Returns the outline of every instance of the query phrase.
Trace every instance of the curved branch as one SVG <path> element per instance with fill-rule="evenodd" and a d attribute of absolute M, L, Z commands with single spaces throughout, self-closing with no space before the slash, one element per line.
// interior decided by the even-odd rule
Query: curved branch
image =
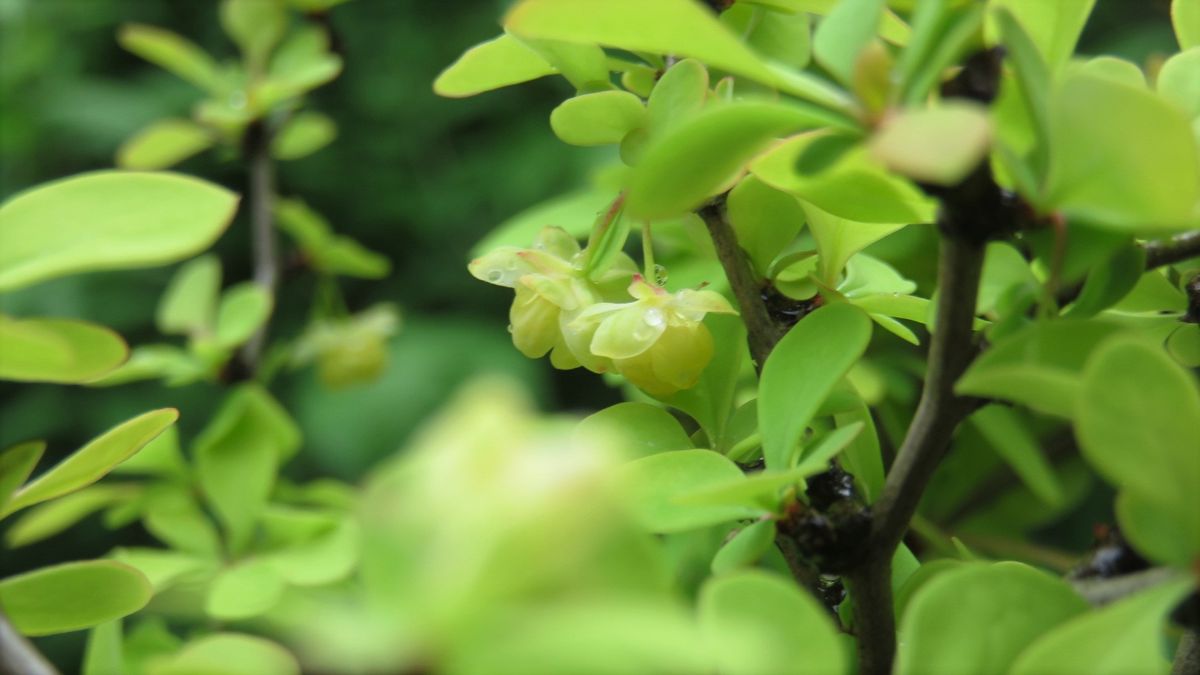
<path fill-rule="evenodd" d="M 1145 270 L 1149 271 L 1165 266 L 1175 264 L 1194 257 L 1200 256 L 1200 230 L 1182 234 L 1167 240 L 1157 241 L 1148 241 L 1142 245 L 1145 253 Z M 1057 303 L 1060 307 L 1065 306 L 1078 298 L 1083 288 L 1083 282 L 1079 281 L 1059 290 L 1055 297 Z"/>
<path fill-rule="evenodd" d="M 930 345 L 926 383 L 913 420 L 886 479 L 881 495 L 872 508 L 872 527 L 863 564 L 846 575 L 847 586 L 854 598 L 854 625 L 857 636 L 860 672 L 866 675 L 885 674 L 891 671 L 895 650 L 895 622 L 891 583 L 891 558 L 908 527 L 924 490 L 946 450 L 956 427 L 975 407 L 974 401 L 954 394 L 953 386 L 976 354 L 972 328 L 984 254 L 983 243 L 954 236 L 942 236 L 939 258 L 937 314 Z"/>
<path fill-rule="evenodd" d="M 247 127 L 244 141 L 246 154 L 249 164 L 249 191 L 252 249 L 254 261 L 254 281 L 274 297 L 279 277 L 279 260 L 274 222 L 275 178 L 275 168 L 270 154 L 271 132 L 267 122 L 261 120 Z M 243 348 L 242 360 L 251 372 L 256 370 L 266 341 L 267 325 L 263 325 Z"/>
<path fill-rule="evenodd" d="M 1151 241 L 1144 244 L 1146 255 L 1146 270 L 1173 264 L 1192 258 L 1200 256 L 1200 230 L 1182 234 L 1164 241 Z"/>
<path fill-rule="evenodd" d="M 1178 645 L 1174 659 L 1171 675 L 1195 675 L 1200 672 L 1200 636 L 1195 630 L 1189 630 L 1184 632 Z"/>
<path fill-rule="evenodd" d="M 58 672 L 32 644 L 12 626 L 4 614 L 0 611 L 0 675 L 58 675 Z"/>
<path fill-rule="evenodd" d="M 1074 589 L 1093 606 L 1099 607 L 1116 601 L 1140 591 L 1171 581 L 1179 577 L 1179 572 L 1170 568 L 1160 567 L 1112 577 L 1074 579 L 1069 581 Z"/>
<path fill-rule="evenodd" d="M 747 339 L 756 370 L 760 372 L 774 346 L 782 336 L 781 328 L 773 321 L 761 296 L 761 286 L 737 242 L 736 236 L 727 218 L 724 197 L 720 197 L 697 211 L 706 225 L 715 248 L 717 256 L 727 276 L 741 315 L 747 329 Z"/>

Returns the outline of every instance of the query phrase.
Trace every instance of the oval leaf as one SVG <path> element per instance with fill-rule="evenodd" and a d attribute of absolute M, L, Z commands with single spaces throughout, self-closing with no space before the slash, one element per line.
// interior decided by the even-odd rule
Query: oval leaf
<path fill-rule="evenodd" d="M 169 168 L 190 157 L 214 145 L 214 139 L 206 129 L 190 121 L 177 119 L 166 119 L 154 123 L 123 143 L 117 152 L 116 159 L 117 166 L 124 169 L 141 170 L 157 170 Z"/>
<path fill-rule="evenodd" d="M 272 310 L 272 294 L 262 286 L 254 282 L 244 282 L 229 289 L 222 298 L 217 313 L 215 333 L 217 343 L 224 347 L 234 347 L 246 341 L 265 324 Z"/>
<path fill-rule="evenodd" d="M 117 368 L 127 359 L 129 352 L 127 345 L 119 336 L 108 328 L 87 322 L 67 319 L 14 319 L 0 315 L 0 380 L 32 382 L 77 383 L 91 381 Z"/>
<path fill-rule="evenodd" d="M 667 452 L 635 460 L 624 467 L 619 475 L 618 484 L 635 518 L 649 531 L 663 533 L 684 531 L 758 515 L 760 511 L 734 506 L 700 506 L 681 503 L 679 497 L 706 487 L 735 481 L 742 478 L 742 472 L 734 463 L 722 455 L 710 450 L 695 449 Z"/>
<path fill-rule="evenodd" d="M 1078 72 L 1067 76 L 1050 104 L 1050 167 L 1045 204 L 1092 223 L 1134 233 L 1187 228 L 1195 223 L 1200 190 L 1200 164 L 1190 120 L 1182 110 L 1148 90 Z"/>
<path fill-rule="evenodd" d="M 755 102 L 738 102 L 714 107 L 701 112 L 674 127 L 647 147 L 630 177 L 626 207 L 632 216 L 645 219 L 669 218 L 691 211 L 735 177 L 747 161 L 766 148 L 775 137 L 804 128 L 825 124 L 824 113 L 795 104 Z"/>
<path fill-rule="evenodd" d="M 981 672 L 1004 672 L 1025 647 L 1056 626 L 1088 609 L 1088 604 L 1065 582 L 1021 563 L 1006 562 L 994 564 L 970 564 L 944 572 L 923 585 L 912 598 L 901 621 L 897 673 L 901 675 L 910 673 L 949 674 Z"/>
<path fill-rule="evenodd" d="M 701 590 L 698 608 L 700 626 L 706 644 L 710 645 L 717 662 L 717 670 L 725 675 L 798 674 L 843 673 L 847 671 L 846 655 L 826 609 L 798 588 L 795 583 L 761 571 L 747 571 L 709 580 Z"/>
<path fill-rule="evenodd" d="M 1097 321 L 1065 321 L 1039 322 L 998 342 L 980 356 L 957 383 L 955 389 L 957 393 L 1004 399 L 1017 402 L 1043 413 L 1070 418 L 1074 415 L 1085 361 L 1094 348 L 1102 341 L 1120 330 L 1118 325 Z"/>
<path fill-rule="evenodd" d="M 159 662 L 149 671 L 149 675 L 191 675 L 219 673 L 223 675 L 299 675 L 300 669 L 296 660 L 287 650 L 275 643 L 258 637 L 232 633 L 215 633 L 189 642 L 177 653 Z"/>
<path fill-rule="evenodd" d="M 892 170 L 917 181 L 952 187 L 960 182 L 986 157 L 992 138 L 991 124 L 986 111 L 982 106 L 963 102 L 948 102 L 934 108 L 898 113 L 872 139 L 870 146 L 874 154 Z"/>
<path fill-rule="evenodd" d="M 189 335 L 210 332 L 213 326 L 222 277 L 221 263 L 218 257 L 210 254 L 196 259 L 180 267 L 171 280 L 159 303 L 156 314 L 156 324 L 161 333 Z"/>
<path fill-rule="evenodd" d="M 127 50 L 171 72 L 189 82 L 212 93 L 220 93 L 225 87 L 218 65 L 210 55 L 192 42 L 172 32 L 147 25 L 131 24 L 122 27 L 118 35 L 118 42 Z"/>
<path fill-rule="evenodd" d="M 323 114 L 309 111 L 301 113 L 292 118 L 288 122 L 278 133 L 272 141 L 271 153 L 276 158 L 282 160 L 290 160 L 302 158 L 321 149 L 334 140 L 337 135 L 337 127 L 331 118 Z"/>
<path fill-rule="evenodd" d="M 179 415 L 178 410 L 167 408 L 149 412 L 122 423 L 96 438 L 14 494 L 12 499 L 0 514 L 7 514 L 28 506 L 72 492 L 97 481 L 118 464 L 139 450 L 176 421 Z"/>
<path fill-rule="evenodd" d="M 1200 393 L 1193 378 L 1158 347 L 1135 337 L 1114 339 L 1101 346 L 1089 360 L 1083 377 L 1076 419 L 1076 431 L 1083 456 L 1109 481 L 1143 501 L 1153 505 L 1174 524 L 1182 539 L 1193 542 L 1192 550 L 1200 539 L 1200 510 L 1196 509 L 1196 490 L 1200 483 L 1200 431 L 1195 421 L 1200 419 Z"/>
<path fill-rule="evenodd" d="M 277 604 L 283 595 L 285 583 L 274 567 L 263 561 L 248 561 L 223 570 L 215 579 L 209 589 L 204 609 L 208 615 L 218 620 L 239 620 L 261 615 Z"/>
<path fill-rule="evenodd" d="M 550 117 L 550 124 L 555 134 L 566 143 L 581 146 L 592 146 L 618 143 L 627 133 L 641 124 L 646 114 L 645 107 L 637 96 L 624 91 L 608 91 L 582 95 L 568 99 L 553 110 Z"/>
<path fill-rule="evenodd" d="M 438 95 L 448 97 L 467 97 L 483 92 L 539 78 L 557 72 L 544 58 L 531 48 L 509 35 L 502 35 L 471 48 L 436 78 L 433 87 Z"/>
<path fill-rule="evenodd" d="M 32 472 L 45 449 L 45 443 L 41 441 L 30 441 L 7 448 L 0 455 L 0 513 L 4 513 L 4 508 L 12 495 L 28 477 Z"/>
<path fill-rule="evenodd" d="M 1162 648 L 1164 622 L 1169 611 L 1190 589 L 1192 582 L 1181 580 L 1162 585 L 1123 599 L 1099 610 L 1081 615 L 1045 634 L 1022 653 L 1008 672 L 1012 675 L 1042 675 L 1046 673 L 1061 675 L 1094 675 L 1098 673 L 1114 673 L 1166 674 L 1170 669 Z"/>
<path fill-rule="evenodd" d="M 150 584 L 142 574 L 129 566 L 113 561 L 85 561 L 51 566 L 0 580 L 0 604 L 17 630 L 26 635 L 38 636 L 79 630 L 131 614 L 145 606 L 151 596 Z"/>
<path fill-rule="evenodd" d="M 665 452 L 692 448 L 693 444 L 676 418 L 661 407 L 642 402 L 623 402 L 594 413 L 580 422 L 574 432 L 576 436 L 593 440 L 597 438 L 604 439 L 615 446 L 622 453 L 632 458 L 643 457 Z"/>
<path fill-rule="evenodd" d="M 0 237 L 6 244 L 0 248 L 0 292 L 56 277 L 88 271 L 155 266 L 188 257 L 212 244 L 231 222 L 238 200 L 235 194 L 202 180 L 175 174 L 99 171 L 45 184 L 19 194 L 0 206 Z"/>
<path fill-rule="evenodd" d="M 775 347 L 763 368 L 758 409 L 760 428 L 763 437 L 764 455 L 768 468 L 786 469 L 791 467 L 801 437 L 823 401 L 864 352 L 871 336 L 871 321 L 865 313 L 848 303 L 836 303 L 821 308 L 807 316 L 788 332 Z"/>
<path fill-rule="evenodd" d="M 591 43 L 628 50 L 692 57 L 712 66 L 771 85 L 776 80 L 770 69 L 730 31 L 709 12 L 689 0 L 606 0 L 602 3 L 591 0 L 526 0 L 515 6 L 504 20 L 506 29 L 522 37 L 553 39 L 579 43 Z"/>

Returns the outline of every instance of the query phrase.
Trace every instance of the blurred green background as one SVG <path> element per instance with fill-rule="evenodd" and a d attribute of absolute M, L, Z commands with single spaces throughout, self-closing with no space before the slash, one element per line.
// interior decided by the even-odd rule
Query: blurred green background
<path fill-rule="evenodd" d="M 398 304 L 404 324 L 391 344 L 392 364 L 375 383 L 339 392 L 322 390 L 309 370 L 283 376 L 273 389 L 306 431 L 305 449 L 289 471 L 299 479 L 325 474 L 351 480 L 392 451 L 466 378 L 488 371 L 512 373 L 526 383 L 546 409 L 591 410 L 616 400 L 618 393 L 587 372 L 554 372 L 545 361 L 527 361 L 512 348 L 505 329 L 510 292 L 476 282 L 466 272 L 467 250 L 495 224 L 529 206 L 581 184 L 592 169 L 611 159 L 605 152 L 570 148 L 553 137 L 547 121 L 550 110 L 571 91 L 557 77 L 464 100 L 438 99 L 430 88 L 435 75 L 469 46 L 494 36 L 507 3 L 496 0 L 355 0 L 332 11 L 332 25 L 346 63 L 343 75 L 311 96 L 311 106 L 330 115 L 340 127 L 335 143 L 304 159 L 279 164 L 280 194 L 302 198 L 330 219 L 337 229 L 391 258 L 394 273 L 383 282 L 345 282 L 352 311 L 383 301 Z M 151 121 L 167 116 L 186 117 L 200 95 L 187 84 L 118 48 L 114 35 L 124 21 L 159 25 L 189 37 L 223 60 L 235 54 L 216 21 L 216 0 L 0 0 L 0 198 L 52 179 L 111 166 L 117 145 Z M 153 382 L 105 389 L 2 383 L 0 387 L 0 447 L 35 436 L 50 440 L 50 462 L 120 420 L 157 406 L 179 406 L 184 439 L 201 429 L 222 397 L 218 386 L 196 385 L 174 389 Z M 75 316 L 113 325 L 132 345 L 159 339 L 152 326 L 153 308 L 172 268 L 71 277 L 0 297 L 0 311 L 13 314 Z M 1166 0 L 1100 0 L 1080 47 L 1087 54 L 1111 53 L 1143 63 L 1172 46 Z M 90 521 L 51 541 L 14 552 L 0 551 L 0 576 L 65 559 L 102 555 L 118 542 L 149 541 L 143 532 L 110 533 Z M 311 298 L 311 280 L 300 274 L 285 279 L 273 327 L 281 335 L 300 330 Z M 246 217 L 241 214 L 216 247 L 225 265 L 227 284 L 250 277 Z M 237 161 L 210 151 L 177 168 L 241 191 L 247 176 Z"/>

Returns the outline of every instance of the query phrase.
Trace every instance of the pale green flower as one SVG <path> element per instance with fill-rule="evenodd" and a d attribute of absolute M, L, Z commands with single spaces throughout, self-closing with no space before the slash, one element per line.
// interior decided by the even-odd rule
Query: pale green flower
<path fill-rule="evenodd" d="M 628 279 L 636 268 L 631 260 L 623 254 L 598 284 L 589 280 L 582 269 L 579 243 L 569 234 L 558 227 L 546 227 L 539 235 L 533 248 L 501 247 L 471 262 L 469 268 L 471 274 L 482 281 L 515 289 L 515 297 L 510 313 L 510 327 L 515 347 L 529 358 L 538 358 L 549 353 L 552 365 L 563 370 L 582 366 L 598 374 L 611 368 L 609 360 L 595 355 L 589 348 L 594 327 L 574 327 L 573 322 L 580 312 L 603 299 L 603 288 L 615 279 Z"/>
<path fill-rule="evenodd" d="M 595 356 L 611 359 L 616 370 L 637 386 L 654 395 L 666 395 L 694 386 L 713 355 L 712 336 L 702 322 L 707 313 L 737 313 L 727 300 L 716 291 L 687 289 L 672 293 L 648 282 L 640 275 L 635 275 L 628 291 L 635 301 L 627 303 L 598 303 L 581 311 L 571 326 L 581 332 L 591 326 L 595 327 L 589 350 Z"/>

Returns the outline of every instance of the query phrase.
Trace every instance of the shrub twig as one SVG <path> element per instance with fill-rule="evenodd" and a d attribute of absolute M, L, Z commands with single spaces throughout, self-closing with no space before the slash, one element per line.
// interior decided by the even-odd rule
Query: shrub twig
<path fill-rule="evenodd" d="M 0 675 L 58 675 L 58 672 L 32 644 L 14 628 L 2 611 L 0 611 Z"/>
<path fill-rule="evenodd" d="M 727 217 L 725 200 L 723 195 L 701 208 L 698 213 L 705 223 L 715 248 L 717 256 L 727 276 L 741 315 L 747 329 L 747 339 L 756 370 L 760 373 L 772 349 L 782 336 L 782 330 L 771 317 L 761 295 L 761 286 L 745 254 L 739 247 L 735 233 Z"/>
<path fill-rule="evenodd" d="M 279 277 L 279 261 L 273 213 L 276 187 L 275 168 L 270 152 L 272 136 L 268 122 L 260 119 L 247 128 L 244 143 L 244 153 L 249 164 L 249 193 L 252 247 L 254 263 L 253 280 L 274 297 Z M 256 370 L 264 348 L 268 324 L 264 324 L 246 344 L 242 351 L 242 361 L 252 373 Z"/>

